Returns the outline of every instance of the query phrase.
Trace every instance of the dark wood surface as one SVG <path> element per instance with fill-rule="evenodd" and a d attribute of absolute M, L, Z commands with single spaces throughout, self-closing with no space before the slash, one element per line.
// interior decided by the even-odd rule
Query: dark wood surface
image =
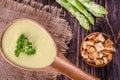
<path fill-rule="evenodd" d="M 102 5 L 108 9 L 109 13 L 108 15 L 102 18 L 96 18 L 96 25 L 93 27 L 92 27 L 90 31 L 87 31 L 82 28 L 81 27 L 78 22 L 70 13 L 65 10 L 67 13 L 65 17 L 64 17 L 69 23 L 72 29 L 73 34 L 73 38 L 70 44 L 69 43 L 70 49 L 68 50 L 68 54 L 66 56 L 71 62 L 84 70 L 102 79 L 103 80 L 120 80 L 120 7 L 119 3 L 120 5 L 120 0 L 93 0 L 97 3 Z M 104 67 L 100 68 L 95 68 L 88 65 L 82 60 L 79 50 L 80 46 L 81 43 L 83 38 L 90 33 L 92 33 L 93 32 L 103 32 L 111 36 L 112 38 L 115 43 L 115 44 L 117 51 L 114 56 L 113 61 L 108 65 Z M 35 1 L 40 2 L 44 4 L 48 4 L 51 5 L 55 3 L 55 0 L 37 0 Z M 58 80 L 71 80 L 63 75 L 59 76 L 58 75 Z"/>

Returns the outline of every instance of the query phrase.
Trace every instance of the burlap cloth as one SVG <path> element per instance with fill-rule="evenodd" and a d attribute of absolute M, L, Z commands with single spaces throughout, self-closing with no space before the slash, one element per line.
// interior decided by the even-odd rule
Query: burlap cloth
<path fill-rule="evenodd" d="M 46 6 L 40 3 L 38 3 L 33 0 L 24 0 L 20 3 L 17 2 L 13 0 L 0 0 L 0 30 L 8 23 L 12 20 L 19 18 L 29 18 L 35 20 L 41 24 L 48 30 L 55 40 L 58 46 L 62 53 L 65 53 L 68 48 L 67 44 L 69 43 L 72 37 L 72 35 L 70 27 L 69 27 L 67 22 L 63 19 L 59 18 L 61 16 L 65 15 L 62 11 L 62 10 L 57 8 L 53 6 L 52 5 L 50 9 L 49 6 L 46 5 Z M 8 64 L 0 55 L 0 80 L 56 80 L 56 76 L 59 74 L 56 72 L 50 72 L 44 71 L 34 72 L 24 71 L 16 68 Z M 47 12 L 49 9 L 51 13 Z"/>

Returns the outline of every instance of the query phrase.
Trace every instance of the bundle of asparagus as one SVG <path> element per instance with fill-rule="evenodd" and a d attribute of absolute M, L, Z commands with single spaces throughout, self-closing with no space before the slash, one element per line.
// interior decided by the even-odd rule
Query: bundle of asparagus
<path fill-rule="evenodd" d="M 58 3 L 67 10 L 78 20 L 80 24 L 84 29 L 89 30 L 90 28 L 90 24 L 94 25 L 94 19 L 93 15 L 97 17 L 103 17 L 104 14 L 108 14 L 108 12 L 105 8 L 100 5 L 99 5 L 94 2 L 90 0 L 56 0 L 57 4 Z"/>

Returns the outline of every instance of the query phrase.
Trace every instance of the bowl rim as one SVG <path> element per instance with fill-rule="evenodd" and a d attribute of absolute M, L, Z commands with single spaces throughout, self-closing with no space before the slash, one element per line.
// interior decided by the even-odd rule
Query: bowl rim
<path fill-rule="evenodd" d="M 6 30 L 11 26 L 9 25 L 11 25 L 16 22 L 18 21 L 25 20 L 26 20 L 35 24 L 39 26 L 37 27 L 39 27 L 45 31 L 46 31 L 46 32 L 48 35 L 52 40 L 55 46 L 56 50 L 56 55 L 57 57 L 58 49 L 54 39 L 53 38 L 50 34 L 43 26 L 43 25 L 32 19 L 28 18 L 17 18 L 19 19 L 15 19 L 11 21 L 2 28 L 0 34 L 0 44 L 1 42 L 0 47 L 0 53 L 5 61 L 11 65 L 22 70 L 29 71 L 43 71 L 49 69 L 49 68 L 54 62 L 56 57 L 55 57 L 53 62 L 49 65 L 43 68 L 29 68 L 18 65 L 8 59 L 4 53 L 3 49 L 2 48 L 2 39 Z"/>
<path fill-rule="evenodd" d="M 85 37 L 82 41 L 80 48 L 80 55 L 82 51 L 82 46 L 84 41 L 87 40 L 88 37 L 94 34 L 101 34 L 105 36 L 107 38 L 111 40 L 112 40 L 110 36 L 102 32 L 95 32 L 91 33 Z M 103 67 L 109 64 L 112 60 L 110 60 L 107 64 L 99 65 L 92 64 L 88 62 L 82 57 L 83 61 L 84 61 L 89 65 L 95 67 Z M 113 55 L 114 57 L 114 54 Z"/>

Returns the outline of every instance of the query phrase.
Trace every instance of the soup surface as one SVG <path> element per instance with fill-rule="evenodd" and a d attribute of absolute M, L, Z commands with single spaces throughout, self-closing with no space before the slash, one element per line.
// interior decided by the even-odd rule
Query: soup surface
<path fill-rule="evenodd" d="M 4 53 L 8 60 L 9 60 L 13 63 L 19 66 L 21 66 L 27 68 L 43 68 L 48 66 L 52 64 L 56 56 L 57 51 L 54 42 L 46 31 L 39 25 L 29 20 L 25 19 L 21 20 L 18 20 L 11 24 L 10 26 L 5 32 L 2 39 L 2 48 Z M 27 55 L 24 53 L 20 53 L 19 57 L 16 57 L 15 55 L 15 51 L 17 43 L 16 43 L 21 34 L 23 34 L 28 38 L 31 43 L 32 41 L 32 45 L 33 47 L 36 51 L 37 52 L 33 55 Z"/>

